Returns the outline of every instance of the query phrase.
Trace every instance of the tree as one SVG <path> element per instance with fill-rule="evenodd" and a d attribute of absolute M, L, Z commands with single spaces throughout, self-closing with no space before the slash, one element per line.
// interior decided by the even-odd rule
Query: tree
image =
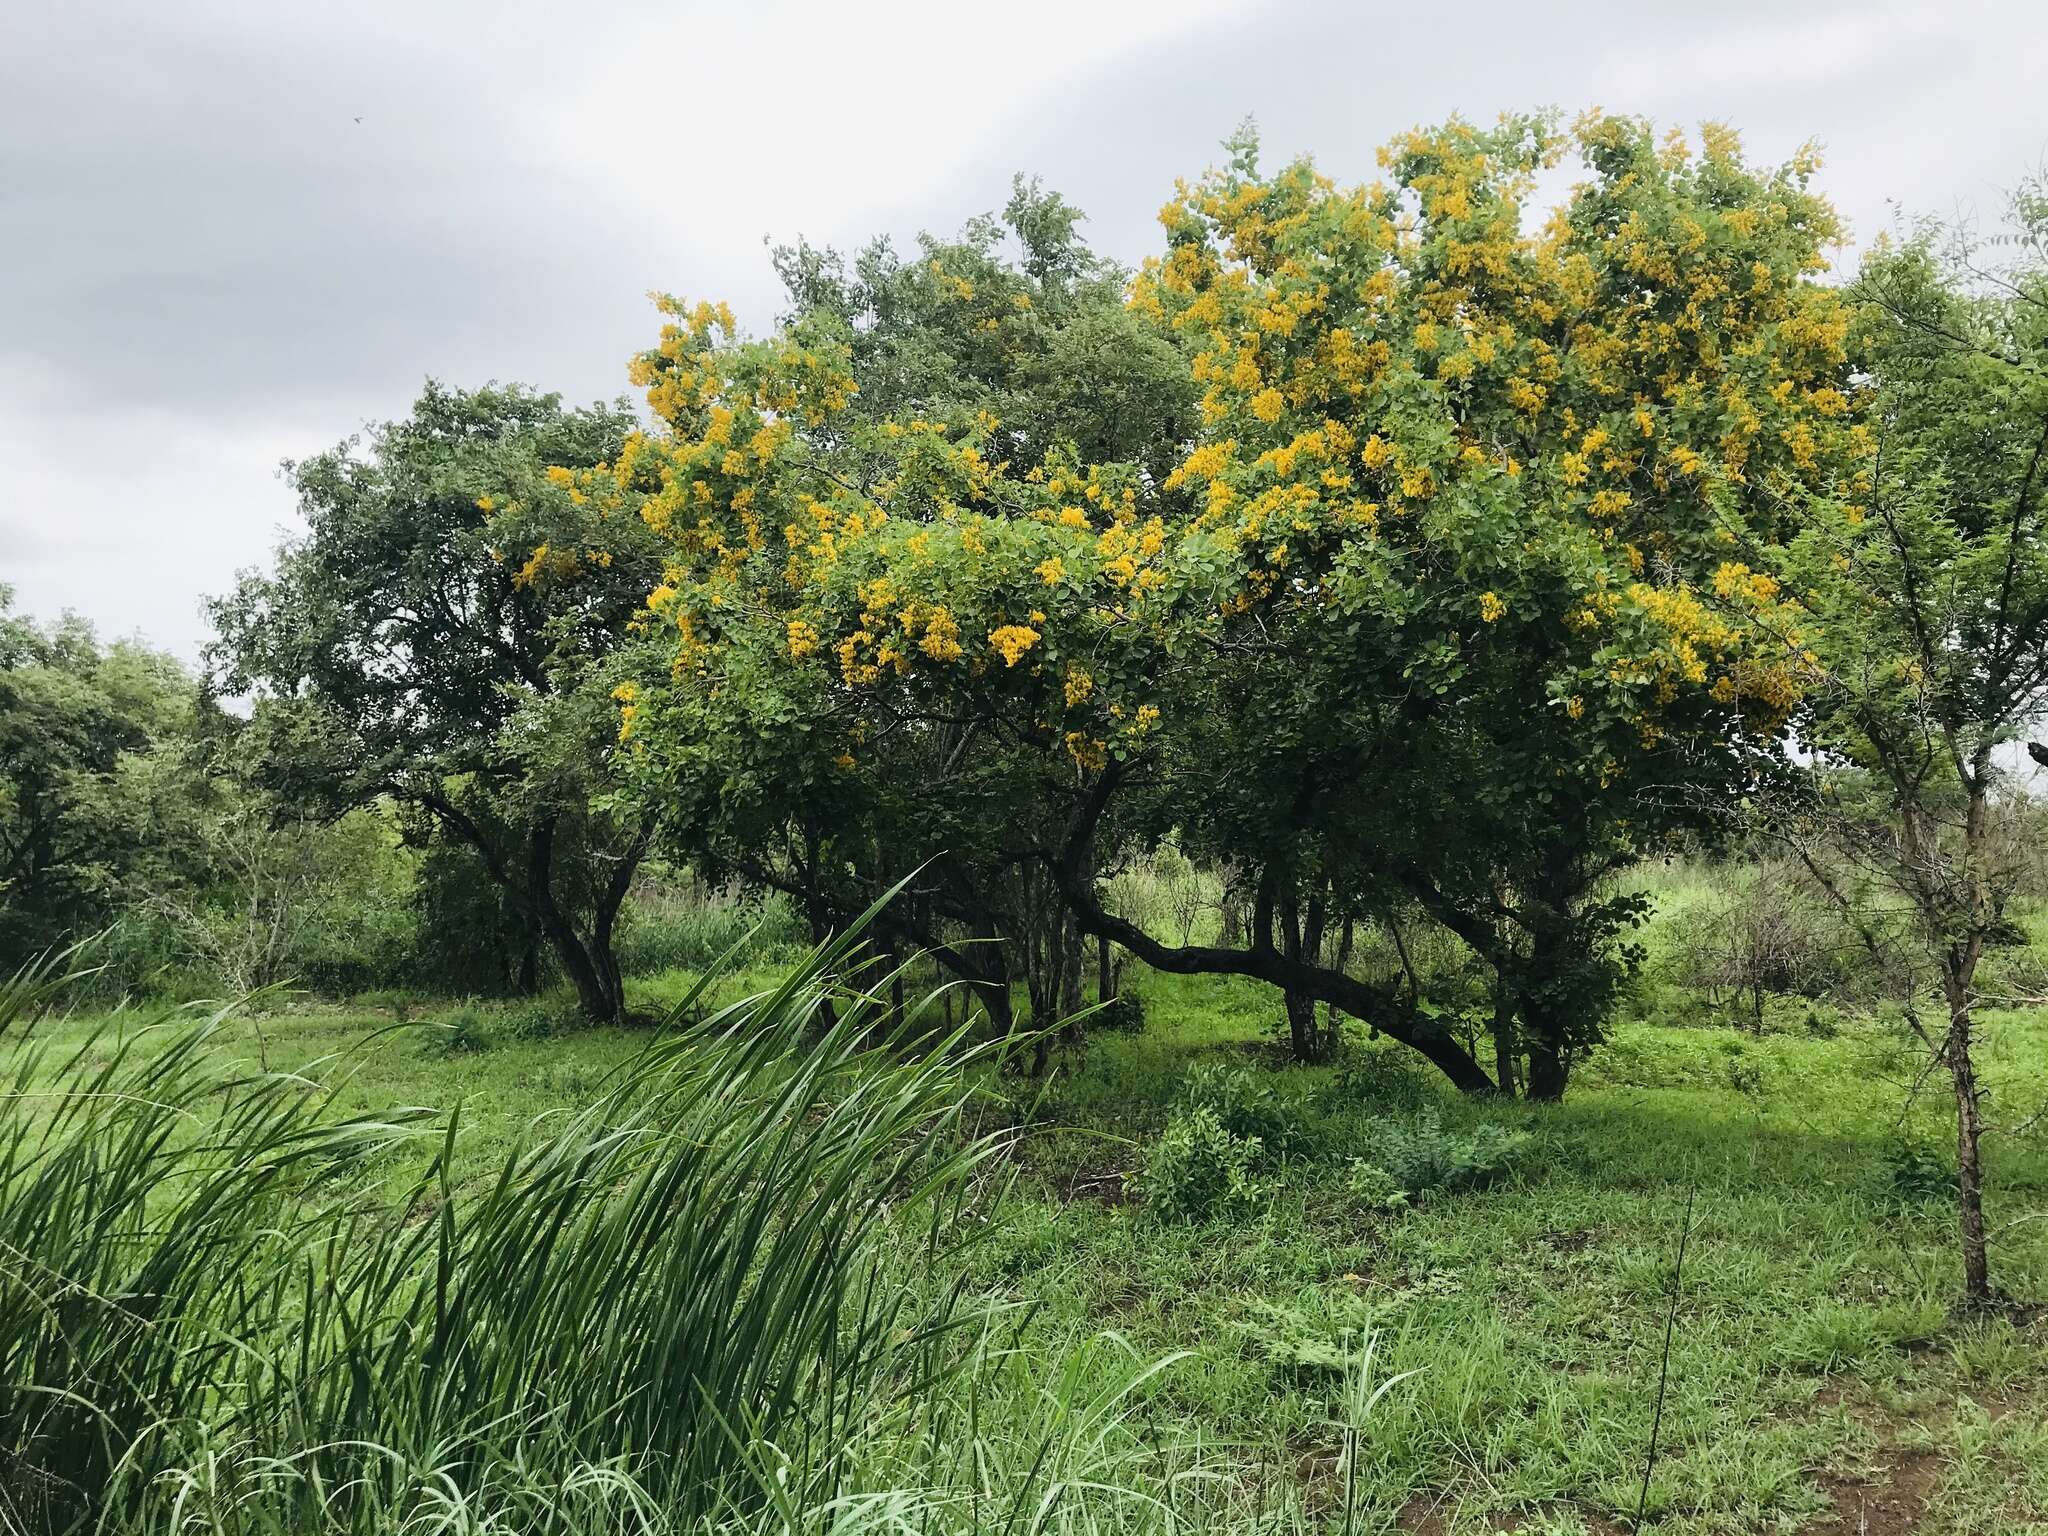
<path fill-rule="evenodd" d="M 12 613 L 12 590 L 0 585 L 0 956 L 8 966 L 43 948 L 88 934 L 130 909 L 147 890 L 181 888 L 198 876 L 205 854 L 195 811 L 205 794 L 191 747 L 201 713 L 196 686 L 175 659 L 129 640 L 103 645 L 87 622 L 72 615 L 44 625 Z"/>
<path fill-rule="evenodd" d="M 1865 378 L 1852 415 L 1865 452 L 1849 493 L 1801 502 L 1795 537 L 1754 557 L 1774 573 L 1729 583 L 1734 599 L 1753 599 L 1759 581 L 1796 594 L 1798 610 L 1778 620 L 1787 655 L 1808 674 L 1799 731 L 1819 762 L 1785 830 L 1876 952 L 1888 951 L 1902 936 L 1872 913 L 1872 889 L 1912 914 L 1908 941 L 1940 1004 L 1940 1024 L 1927 1028 L 1910 993 L 1907 1015 L 1951 1080 L 1956 1119 L 1959 1231 L 1966 1302 L 1993 1301 L 1981 1192 L 1983 1109 L 1974 1060 L 1978 969 L 1988 949 L 2016 938 L 2005 906 L 2023 871 L 2003 826 L 2022 737 L 2048 713 L 2048 541 L 2042 529 L 2048 458 L 2048 196 L 2037 184 L 2015 198 L 2010 237 L 1989 247 L 1961 231 L 1926 228 L 1868 258 L 1854 287 L 1855 350 Z"/>
<path fill-rule="evenodd" d="M 972 984 L 1001 1028 L 1009 1026 L 1011 981 L 1021 976 L 1040 1019 L 1074 1009 L 1080 998 L 1079 934 L 1036 854 L 1039 829 L 1060 817 L 1066 785 L 1047 781 L 1046 759 L 1007 713 L 954 708 L 936 695 L 880 713 L 790 637 L 786 567 L 774 558 L 788 538 L 790 495 L 750 491 L 797 430 L 811 459 L 798 484 L 872 486 L 900 472 L 905 435 L 993 425 L 989 451 L 1024 465 L 1076 441 L 1097 455 L 1151 462 L 1163 476 L 1192 424 L 1193 387 L 1177 349 L 1125 306 L 1128 275 L 1089 253 L 1068 204 L 1020 179 L 1001 218 L 976 219 L 954 240 L 923 239 L 910 259 L 878 241 L 852 259 L 802 246 L 777 252 L 793 309 L 767 366 L 805 368 L 805 356 L 843 358 L 858 382 L 829 412 L 796 426 L 793 398 L 737 430 L 727 401 L 710 399 L 705 456 L 683 463 L 672 435 L 653 436 L 630 450 L 643 483 L 627 492 L 594 475 L 590 494 L 615 497 L 620 516 L 636 510 L 670 542 L 671 572 L 655 603 L 692 640 L 713 621 L 670 601 L 719 565 L 721 629 L 738 638 L 740 616 L 761 620 L 756 644 L 721 644 L 716 687 L 673 688 L 674 642 L 652 646 L 629 715 L 627 759 L 643 801 L 660 809 L 667 841 L 705 869 L 790 893 L 819 934 L 842 925 L 914 871 L 918 877 L 874 929 L 888 946 L 921 948 Z M 675 365 L 694 331 L 732 332 L 729 315 L 670 304 L 677 322 L 639 369 L 658 415 L 676 421 L 705 408 L 707 380 Z"/>
<path fill-rule="evenodd" d="M 1797 690 L 1768 630 L 1716 614 L 1703 599 L 1736 528 L 1763 522 L 1794 488 L 1833 489 L 1847 430 L 1833 410 L 1847 366 L 1838 294 L 1810 280 L 1836 222 L 1807 187 L 1811 158 L 1759 173 L 1714 129 L 1700 158 L 1635 121 L 1592 117 L 1568 141 L 1537 119 L 1411 136 L 1389 152 L 1392 185 L 1340 191 L 1305 161 L 1262 177 L 1251 144 L 1167 208 L 1168 254 L 1136 277 L 1128 304 L 1202 397 L 1190 428 L 1163 417 L 1109 458 L 1030 425 L 1030 400 L 930 415 L 894 398 L 896 372 L 832 316 L 810 311 L 764 342 L 740 342 L 725 312 L 681 305 L 639 373 L 662 427 L 633 453 L 661 482 L 640 504 L 671 553 L 655 605 L 677 637 L 629 705 L 636 752 L 704 751 L 706 712 L 766 720 L 748 700 L 802 696 L 819 790 L 859 798 L 863 762 L 949 731 L 996 743 L 1035 795 L 975 811 L 1022 829 L 1079 924 L 1166 970 L 1240 973 L 1360 1018 L 1418 1049 L 1471 1092 L 1503 1088 L 1420 999 L 1352 977 L 1321 942 L 1334 927 L 1411 900 L 1493 963 L 1530 1092 L 1553 1098 L 1592 1039 L 1631 904 L 1602 894 L 1604 877 L 1690 813 L 1681 785 L 1734 793 L 1768 764 Z M 1105 842 L 1178 830 L 1206 861 L 1242 870 L 1253 918 L 1238 946 L 1167 944 L 1106 909 L 1097 885 Z M 983 335 L 1018 324 L 1005 290 L 932 260 L 929 284 Z M 1590 176 L 1543 232 L 1520 229 L 1533 177 L 1572 144 Z"/>
<path fill-rule="evenodd" d="M 617 458 L 633 424 L 623 404 L 565 411 L 557 398 L 516 387 L 455 391 L 430 383 L 409 417 L 288 469 L 308 531 L 280 548 L 274 574 L 251 574 L 212 610 L 221 637 L 211 652 L 218 687 L 260 694 L 249 736 L 266 782 L 289 803 L 318 803 L 333 811 L 387 797 L 407 813 L 415 842 L 444 837 L 465 846 L 561 966 L 589 1018 L 612 1021 L 624 1012 L 623 986 L 610 941 L 617 914 L 651 832 L 644 816 L 615 817 L 604 804 L 606 752 L 617 730 L 610 668 L 662 567 L 653 533 L 637 519 L 610 519 L 570 482 L 574 471 Z"/>
<path fill-rule="evenodd" d="M 1398 893 L 1457 934 L 1499 974 L 1497 1088 L 1519 1075 L 1536 1098 L 1561 1094 L 1572 1058 L 1593 1044 L 1637 905 L 1608 893 L 1608 876 L 1694 818 L 1686 789 L 1722 799 L 1766 772 L 1795 689 L 1765 630 L 1723 620 L 1706 603 L 1732 527 L 1768 522 L 1788 489 L 1837 484 L 1848 449 L 1832 413 L 1846 372 L 1839 298 L 1809 280 L 1837 223 L 1809 186 L 1813 157 L 1757 171 L 1724 129 L 1705 129 L 1700 154 L 1636 121 L 1593 115 L 1564 137 L 1542 118 L 1408 134 L 1383 153 L 1389 185 L 1340 192 L 1305 162 L 1261 177 L 1250 139 L 1235 144 L 1233 162 L 1166 208 L 1169 254 L 1142 276 L 1135 299 L 1195 345 L 1206 435 L 1177 471 L 1202 508 L 1182 547 L 1210 560 L 1203 709 L 1166 712 L 1208 726 L 1225 709 L 1232 752 L 1209 740 L 1173 767 L 1174 801 L 1214 807 L 1220 841 L 1262 861 L 1280 939 L 1254 945 L 1309 954 L 1316 913 L 1370 910 Z M 1575 150 L 1588 176 L 1537 233 L 1522 228 L 1533 176 Z M 1267 963 L 1309 996 L 1325 985 L 1310 967 Z M 1478 1069 L 1438 1041 L 1454 1078 L 1477 1087 Z"/>

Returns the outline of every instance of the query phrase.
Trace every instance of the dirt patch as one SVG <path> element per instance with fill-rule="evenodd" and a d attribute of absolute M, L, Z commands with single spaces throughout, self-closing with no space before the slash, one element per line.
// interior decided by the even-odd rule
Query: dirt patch
<path fill-rule="evenodd" d="M 1833 1473 L 1821 1473 L 1819 1483 L 1834 1506 L 1831 1514 L 1819 1515 L 1802 1527 L 1802 1536 L 1908 1536 L 1916 1530 L 1941 1477 L 1942 1459 L 1932 1451 L 1887 1448 L 1879 1452 L 1867 1478 L 1852 1478 Z"/>
<path fill-rule="evenodd" d="M 1133 1203 L 1135 1197 L 1125 1170 L 1119 1167 L 1079 1169 L 1059 1182 L 1058 1195 L 1062 1203 L 1069 1204 L 1085 1199 L 1109 1206 L 1122 1206 Z"/>
<path fill-rule="evenodd" d="M 1396 1528 L 1402 1531 L 1415 1533 L 1419 1536 L 1442 1536 L 1448 1527 L 1450 1511 L 1454 1507 L 1445 1493 L 1425 1493 L 1412 1496 L 1403 1504 L 1396 1517 Z"/>

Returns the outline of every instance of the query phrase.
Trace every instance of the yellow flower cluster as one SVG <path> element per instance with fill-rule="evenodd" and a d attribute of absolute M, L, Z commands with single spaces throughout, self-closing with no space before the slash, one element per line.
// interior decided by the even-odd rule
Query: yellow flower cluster
<path fill-rule="evenodd" d="M 1042 637 L 1038 631 L 1026 626 L 1012 624 L 998 627 L 989 633 L 989 641 L 1002 657 L 1006 666 L 1014 667 L 1022 658 Z"/>

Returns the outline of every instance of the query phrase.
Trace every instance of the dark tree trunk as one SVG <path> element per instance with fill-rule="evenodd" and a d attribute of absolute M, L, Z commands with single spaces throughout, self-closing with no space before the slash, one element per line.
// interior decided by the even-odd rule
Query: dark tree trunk
<path fill-rule="evenodd" d="M 1514 1010 L 1511 990 L 1504 977 L 1496 982 L 1495 1005 L 1492 1028 L 1495 1051 L 1495 1081 L 1503 1095 L 1513 1096 L 1519 1088 L 1515 1047 Z"/>
<path fill-rule="evenodd" d="M 1086 1006 L 1084 987 L 1085 961 L 1085 937 L 1079 925 L 1061 908 L 1058 916 L 1062 952 L 1060 1010 L 1063 1021 L 1063 1038 L 1070 1043 L 1079 1043 L 1082 1027 L 1080 1015 Z"/>
<path fill-rule="evenodd" d="M 1565 1010 L 1575 1006 L 1576 989 L 1569 984 L 1573 967 L 1584 958 L 1572 950 L 1577 941 L 1573 925 L 1574 869 L 1569 854 L 1557 853 L 1547 864 L 1525 921 L 1530 933 L 1529 954 L 1513 979 L 1520 1000 L 1521 1042 L 1527 1057 L 1526 1097 L 1552 1103 L 1564 1097 L 1570 1068 L 1571 1021 Z"/>
<path fill-rule="evenodd" d="M 1325 1059 L 1327 1051 L 1317 1023 L 1315 999 L 1297 991 L 1284 991 L 1283 1004 L 1288 1025 L 1290 1050 L 1296 1060 L 1305 1063 L 1315 1063 Z"/>
<path fill-rule="evenodd" d="M 604 963 L 595 960 L 558 904 L 552 888 L 552 860 L 555 825 L 551 817 L 536 824 L 529 835 L 527 866 L 527 901 L 578 996 L 580 1011 L 593 1022 L 617 1023 L 623 1011 L 615 964 L 610 963 L 608 922 L 603 929 Z"/>
<path fill-rule="evenodd" d="M 1557 1102 L 1564 1096 L 1568 1075 L 1567 1063 L 1554 1039 L 1540 1037 L 1529 1041 L 1526 1096 L 1532 1101 Z"/>
<path fill-rule="evenodd" d="M 1112 943 L 1106 936 L 1097 936 L 1097 999 L 1105 1002 L 1110 1000 L 1116 995 L 1116 981 L 1112 967 Z"/>
<path fill-rule="evenodd" d="M 1283 1006 L 1288 1025 L 1290 1049 L 1296 1061 L 1313 1064 L 1329 1059 L 1336 1032 L 1334 1015 L 1327 1030 L 1319 1026 L 1314 995 L 1298 989 L 1283 989 Z M 1283 952 L 1290 963 L 1314 962 L 1321 954 L 1326 923 L 1326 908 L 1320 891 L 1315 893 L 1304 911 L 1291 893 L 1281 901 L 1279 914 Z"/>
<path fill-rule="evenodd" d="M 1335 971 L 1347 974 L 1355 942 L 1355 917 L 1347 913 L 1342 923 L 1337 950 L 1332 963 Z M 1333 1002 L 1327 1005 L 1328 1023 L 1333 1050 L 1340 1035 L 1340 1023 L 1342 1012 L 1338 1004 Z"/>
<path fill-rule="evenodd" d="M 972 983 L 975 996 L 980 1003 L 993 1033 L 999 1037 L 1007 1037 L 1014 1033 L 1015 1021 L 1007 966 L 999 963 Z"/>
<path fill-rule="evenodd" d="M 1221 888 L 1219 945 L 1226 949 L 1239 947 L 1244 941 L 1243 898 L 1240 873 L 1234 865 L 1227 864 L 1223 867 Z"/>
<path fill-rule="evenodd" d="M 1990 1281 L 1982 1196 L 1981 1138 L 1982 1130 L 1980 1090 L 1974 1072 L 1972 1006 L 1969 985 L 1952 971 L 1944 984 L 1949 1017 L 1944 1047 L 1952 1081 L 1957 1117 L 1957 1169 L 1959 1234 L 1964 1276 L 1964 1301 L 1971 1307 L 1989 1306 L 1998 1296 Z"/>

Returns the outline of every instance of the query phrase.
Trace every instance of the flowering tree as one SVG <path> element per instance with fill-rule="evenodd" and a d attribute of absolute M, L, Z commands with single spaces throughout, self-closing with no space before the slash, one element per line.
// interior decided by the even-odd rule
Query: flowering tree
<path fill-rule="evenodd" d="M 675 763 L 800 751 L 806 791 L 863 799 L 862 766 L 896 742 L 972 725 L 1036 786 L 1028 835 L 1078 923 L 1165 969 L 1244 973 L 1353 1014 L 1424 1052 L 1464 1089 L 1560 1094 L 1570 1059 L 1591 1041 L 1629 903 L 1600 896 L 1602 878 L 1691 814 L 1684 787 L 1740 788 L 1769 756 L 1798 692 L 1771 630 L 1775 591 L 1728 555 L 1794 491 L 1833 491 L 1859 429 L 1845 418 L 1846 322 L 1838 295 L 1811 280 L 1836 223 L 1807 185 L 1812 160 L 1757 172 L 1718 129 L 1698 156 L 1631 120 L 1592 117 L 1566 136 L 1542 119 L 1414 134 L 1390 149 L 1385 184 L 1340 190 L 1305 162 L 1262 176 L 1251 143 L 1164 209 L 1168 251 L 1134 278 L 1122 314 L 1092 313 L 1109 355 L 1169 358 L 1199 400 L 1187 426 L 1159 411 L 1111 445 L 1030 417 L 1044 389 L 930 409 L 853 327 L 815 305 L 767 340 L 739 341 L 726 312 L 681 304 L 638 374 L 661 424 L 578 489 L 637 509 L 668 548 L 668 572 L 648 601 L 668 667 L 627 690 L 621 732 L 658 781 L 677 782 Z M 1495 1074 L 1417 998 L 1362 983 L 1320 952 L 1333 914 L 1369 914 L 1392 893 L 1419 903 L 1493 964 L 1500 978 Z M 1107 828 L 1185 831 L 1189 844 L 1238 866 L 1254 892 L 1251 930 L 1234 946 L 1163 943 L 1104 907 L 1094 877 Z M 990 346 L 1034 321 L 1039 295 L 936 250 L 916 280 Z M 1535 173 L 1576 151 L 1588 177 L 1542 229 L 1522 228 Z M 1718 585 L 1747 592 L 1755 610 L 1733 619 L 1708 599 Z M 801 748 L 774 726 L 793 707 L 805 722 Z"/>
<path fill-rule="evenodd" d="M 1045 870 L 1036 845 L 1070 789 L 1072 763 L 1048 754 L 1007 693 L 957 693 L 939 669 L 981 642 L 944 604 L 885 615 L 899 641 L 860 655 L 865 644 L 809 605 L 827 597 L 837 553 L 880 531 L 885 497 L 904 534 L 943 525 L 952 494 L 933 477 L 1045 462 L 1057 453 L 1141 464 L 1163 479 L 1193 427 L 1193 386 L 1177 347 L 1126 306 L 1127 275 L 1089 254 L 1061 200 L 1021 182 L 1003 214 L 905 257 L 878 243 L 853 260 L 799 246 L 777 253 L 795 311 L 783 335 L 768 343 L 735 344 L 728 315 L 677 306 L 661 348 L 638 366 L 668 427 L 577 487 L 612 508 L 634 508 L 670 542 L 671 568 L 645 619 L 654 636 L 646 678 L 622 691 L 626 746 L 645 802 L 660 809 L 669 842 L 706 866 L 791 893 L 821 931 L 841 924 L 913 871 L 918 877 L 877 923 L 890 942 L 921 947 L 974 983 L 991 1012 L 1007 1020 L 1012 974 L 1022 974 L 1040 1017 L 1079 1006 L 1081 935 Z M 1021 660 L 1032 644 L 1019 624 L 1003 637 Z M 916 678 L 897 662 L 905 649 L 932 670 Z M 913 687 L 878 689 L 882 672 Z M 922 476 L 923 492 L 891 483 Z"/>

